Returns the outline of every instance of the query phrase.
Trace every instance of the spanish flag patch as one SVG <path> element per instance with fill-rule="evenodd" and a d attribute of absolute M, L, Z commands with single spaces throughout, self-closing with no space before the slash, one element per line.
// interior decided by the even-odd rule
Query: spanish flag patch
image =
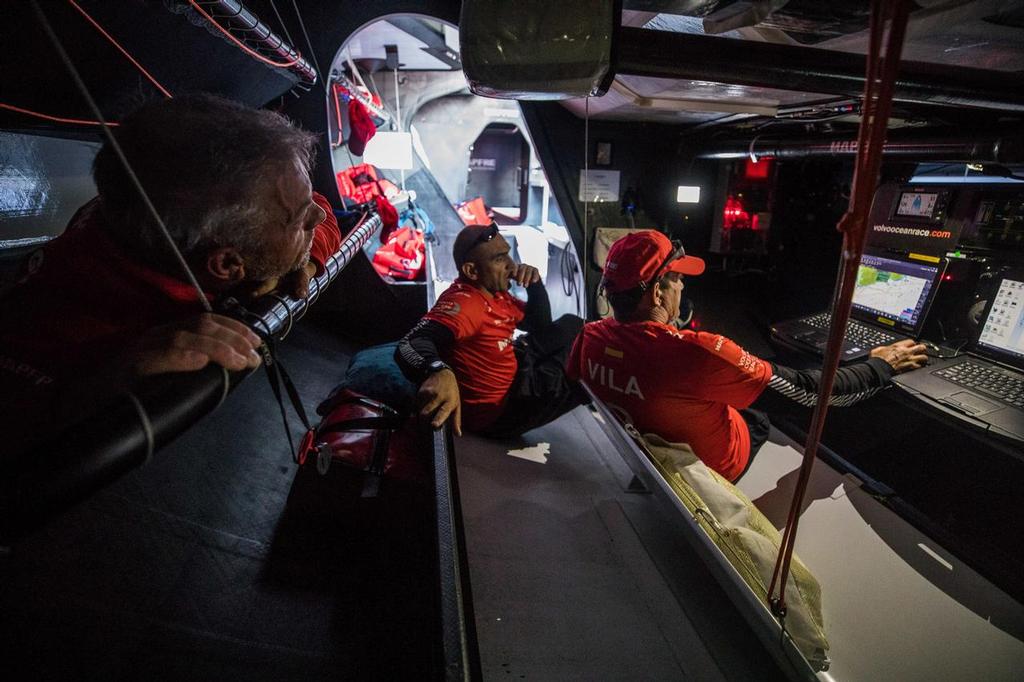
<path fill-rule="evenodd" d="M 611 347 L 605 346 L 605 354 L 616 358 L 623 359 L 624 355 L 623 351 Z"/>

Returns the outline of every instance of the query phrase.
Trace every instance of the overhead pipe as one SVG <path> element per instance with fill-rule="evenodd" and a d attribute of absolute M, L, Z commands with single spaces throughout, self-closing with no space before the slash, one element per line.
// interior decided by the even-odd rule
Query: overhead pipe
<path fill-rule="evenodd" d="M 1017 163 L 1024 162 L 1024 137 L 989 137 L 978 139 L 890 139 L 885 142 L 882 152 L 885 157 L 902 157 L 918 161 Z M 824 140 L 820 138 L 808 139 L 764 139 L 756 137 L 748 142 L 727 142 L 702 149 L 696 153 L 696 158 L 724 160 L 747 158 L 793 159 L 815 157 L 851 157 L 857 153 L 857 140 L 850 138 Z"/>
<path fill-rule="evenodd" d="M 296 62 L 284 68 L 295 73 L 306 85 L 314 85 L 317 80 L 317 73 L 313 66 L 292 46 L 271 30 L 269 26 L 263 22 L 240 2 L 233 0 L 197 0 L 204 10 L 215 19 L 226 23 L 225 29 L 232 28 L 245 34 L 243 42 L 265 50 L 288 62 Z M 190 5 L 183 3 L 184 8 L 188 9 Z"/>
<path fill-rule="evenodd" d="M 65 429 L 54 438 L 22 454 L 18 461 L 6 463 L 11 470 L 0 472 L 0 544 L 7 543 L 39 525 L 55 514 L 88 497 L 149 460 L 155 452 L 172 441 L 220 405 L 251 371 L 232 372 L 212 363 L 201 371 L 160 375 L 147 380 L 135 393 L 127 393 L 80 422 Z M 327 259 L 323 273 L 310 279 L 308 298 L 300 299 L 283 296 L 264 296 L 247 309 L 261 321 L 250 325 L 258 333 L 280 339 L 287 335 L 293 323 L 302 316 L 382 225 L 380 217 L 373 215 L 344 239 L 338 252 Z"/>
<path fill-rule="evenodd" d="M 644 29 L 622 26 L 619 33 L 614 68 L 616 74 L 661 78 L 686 79 L 815 93 L 833 94 L 859 98 L 863 92 L 865 55 L 806 47 Z M 997 72 L 965 67 L 909 61 L 903 61 L 900 66 L 893 99 L 900 102 L 1003 110 L 1024 111 L 1024 80 L 1018 72 Z"/>

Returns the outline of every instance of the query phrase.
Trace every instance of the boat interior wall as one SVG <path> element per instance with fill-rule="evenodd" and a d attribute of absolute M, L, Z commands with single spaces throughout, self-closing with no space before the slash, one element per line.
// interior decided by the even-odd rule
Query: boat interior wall
<path fill-rule="evenodd" d="M 473 191 L 467 188 L 467 164 L 473 143 L 488 126 L 495 123 L 522 123 L 518 103 L 470 96 L 455 95 L 434 100 L 420 109 L 412 123 L 416 128 L 428 161 L 430 171 L 443 189 L 450 201 L 455 202 L 474 195 Z M 532 221 L 539 223 L 541 216 L 532 216 Z"/>
<path fill-rule="evenodd" d="M 584 122 L 556 103 L 524 102 L 521 106 L 538 154 L 582 261 L 587 261 L 588 300 L 593 301 L 601 274 L 591 260 L 593 234 L 597 227 L 644 227 L 659 228 L 683 240 L 687 248 L 696 251 L 706 249 L 710 239 L 714 196 L 717 182 L 717 169 L 714 164 L 678 154 L 682 140 L 678 129 L 655 123 L 591 121 L 589 127 L 590 150 L 584 151 Z M 613 202 L 579 202 L 580 175 L 585 155 L 591 170 L 608 170 L 619 175 L 619 199 Z M 678 185 L 699 185 L 705 199 L 696 204 L 681 204 L 676 201 Z M 595 165 L 598 142 L 610 143 L 612 150 L 610 166 L 602 167 Z M 589 236 L 582 238 L 585 221 Z"/>

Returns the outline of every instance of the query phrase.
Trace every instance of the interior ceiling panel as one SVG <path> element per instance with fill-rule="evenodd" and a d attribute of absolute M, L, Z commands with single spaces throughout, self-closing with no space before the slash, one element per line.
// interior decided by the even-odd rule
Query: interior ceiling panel
<path fill-rule="evenodd" d="M 1024 72 L 1024 0 L 916 0 L 909 22 L 903 56 L 905 60 L 1010 72 Z M 598 119 L 654 120 L 687 123 L 705 122 L 717 104 L 717 115 L 745 113 L 772 117 L 774 108 L 832 99 L 830 95 L 688 80 L 678 80 L 619 75 L 607 96 L 590 100 L 590 117 Z M 739 28 L 718 35 L 724 39 L 761 41 L 813 46 L 817 48 L 863 54 L 867 52 L 869 8 L 868 0 L 790 0 L 759 25 Z M 625 0 L 621 24 L 645 29 L 690 34 L 704 34 L 704 19 L 734 4 L 736 0 L 709 1 Z M 562 104 L 578 115 L 583 115 L 583 101 L 569 100 Z"/>
<path fill-rule="evenodd" d="M 630 104 L 627 100 L 620 100 L 620 105 L 599 111 L 598 102 L 616 94 L 610 92 L 605 97 L 598 99 L 592 99 L 590 105 L 590 118 L 595 119 L 613 121 L 637 121 L 691 125 L 719 119 L 728 114 L 710 111 L 677 110 L 665 108 L 657 108 L 634 104 Z M 582 118 L 586 114 L 584 99 L 566 100 L 561 103 L 576 115 Z"/>
<path fill-rule="evenodd" d="M 399 61 L 403 70 L 442 70 L 447 71 L 453 69 L 449 64 L 436 58 L 427 52 L 428 44 L 388 21 L 378 21 L 362 29 L 348 44 L 347 49 L 353 59 L 370 58 L 385 58 L 384 46 L 390 44 L 397 45 Z M 423 23 L 418 20 L 412 20 L 418 23 Z M 443 38 L 439 37 L 438 40 L 443 42 Z"/>
<path fill-rule="evenodd" d="M 681 80 L 654 78 L 635 76 L 622 76 L 617 79 L 626 85 L 632 91 L 643 97 L 697 100 L 707 102 L 709 106 L 715 103 L 740 106 L 746 104 L 757 108 L 783 106 L 823 100 L 834 99 L 833 95 L 814 93 L 806 93 L 750 86 L 737 85 L 695 80 Z M 725 111 L 730 111 L 733 107 L 729 106 Z"/>

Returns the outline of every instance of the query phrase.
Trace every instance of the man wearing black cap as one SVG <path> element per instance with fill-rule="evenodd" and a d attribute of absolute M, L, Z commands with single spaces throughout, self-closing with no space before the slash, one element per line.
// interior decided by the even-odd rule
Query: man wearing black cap
<path fill-rule="evenodd" d="M 705 262 L 690 255 L 659 232 L 646 231 L 624 236 L 609 249 L 602 283 L 615 317 L 587 324 L 575 343 L 566 368 L 570 378 L 581 379 L 625 421 L 632 423 L 641 433 L 654 433 L 671 442 L 687 442 L 706 465 L 732 481 L 745 472 L 754 454 L 767 439 L 770 424 L 764 412 L 789 411 L 792 404 L 815 405 L 821 371 L 798 371 L 759 359 L 722 335 L 680 330 L 670 324 L 679 316 L 684 277 L 702 274 Z M 917 368 L 926 363 L 923 345 L 907 340 L 874 349 L 867 361 L 838 369 L 830 404 L 846 406 L 867 398 L 888 384 L 892 374 Z"/>
<path fill-rule="evenodd" d="M 582 319 L 568 314 L 552 322 L 547 292 L 536 268 L 512 261 L 509 245 L 499 233 L 497 225 L 465 227 L 457 236 L 452 254 L 460 276 L 439 298 L 431 310 L 401 341 L 394 356 L 407 377 L 420 385 L 418 396 L 422 413 L 438 429 L 451 415 L 455 432 L 460 435 L 463 423 L 471 431 L 499 437 L 517 435 L 554 419 L 585 400 L 581 389 L 567 380 L 563 366 L 571 343 L 583 325 Z M 508 292 L 512 280 L 527 288 L 528 301 L 525 305 Z M 513 332 L 518 328 L 529 333 L 513 341 Z"/>

